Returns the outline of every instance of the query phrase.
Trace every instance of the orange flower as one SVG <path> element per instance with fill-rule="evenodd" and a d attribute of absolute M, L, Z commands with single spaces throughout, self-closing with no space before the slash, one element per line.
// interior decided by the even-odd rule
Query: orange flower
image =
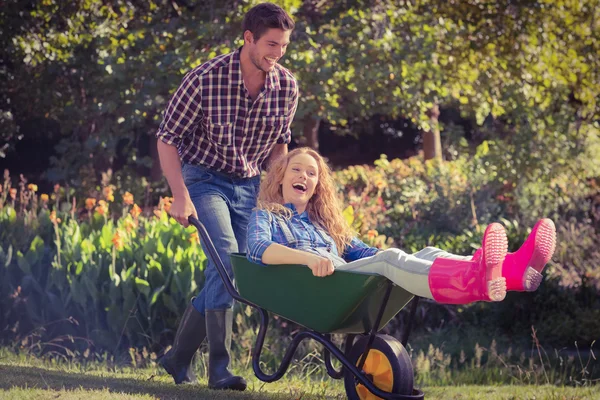
<path fill-rule="evenodd" d="M 40 198 L 42 202 L 46 203 L 47 201 L 48 203 L 49 198 L 48 194 L 41 194 Z"/>
<path fill-rule="evenodd" d="M 123 200 L 126 205 L 133 205 L 134 203 L 134 197 L 130 192 L 126 192 L 123 196 Z"/>
<path fill-rule="evenodd" d="M 190 238 L 189 239 L 191 243 L 200 243 L 200 240 L 197 231 L 190 234 Z"/>
<path fill-rule="evenodd" d="M 50 214 L 50 218 L 49 216 L 51 222 L 56 225 L 57 224 L 61 222 L 61 219 L 56 217 L 56 211 L 52 211 Z"/>
<path fill-rule="evenodd" d="M 128 218 L 124 221 L 124 226 L 127 232 L 127 233 L 131 233 L 132 230 L 136 227 L 136 223 L 132 220 Z"/>
<path fill-rule="evenodd" d="M 94 207 L 96 204 L 96 199 L 92 198 L 87 198 L 85 203 L 86 205 L 86 209 L 91 211 Z"/>
<path fill-rule="evenodd" d="M 140 215 L 142 211 L 140 207 L 136 204 L 133 204 L 133 206 L 131 210 L 130 209 L 130 213 L 134 219 L 137 219 L 139 215 Z"/>
<path fill-rule="evenodd" d="M 96 208 L 96 212 L 102 216 L 106 214 L 108 210 L 107 204 L 104 200 L 100 200 L 98 201 L 98 205 Z"/>
<path fill-rule="evenodd" d="M 15 188 L 10 188 L 9 193 L 12 200 L 16 199 L 17 189 Z"/>
<path fill-rule="evenodd" d="M 165 197 L 161 199 L 162 207 L 167 213 L 169 212 L 172 204 L 173 198 L 167 197 Z"/>
<path fill-rule="evenodd" d="M 386 182 L 384 180 L 380 179 L 376 181 L 375 185 L 376 185 L 378 189 L 382 189 L 382 188 L 386 187 Z"/>
<path fill-rule="evenodd" d="M 378 232 L 375 230 L 369 230 L 367 233 L 367 237 L 371 240 L 372 240 L 378 236 Z"/>
<path fill-rule="evenodd" d="M 119 250 L 121 250 L 123 247 L 123 240 L 120 234 L 119 235 L 119 231 L 116 231 L 111 241 L 112 241 L 113 245 Z"/>
<path fill-rule="evenodd" d="M 103 194 L 106 200 L 110 202 L 114 201 L 114 193 L 112 187 L 108 186 L 103 189 Z"/>
<path fill-rule="evenodd" d="M 29 190 L 35 192 L 38 190 L 38 186 L 34 184 L 29 184 L 28 187 Z"/>

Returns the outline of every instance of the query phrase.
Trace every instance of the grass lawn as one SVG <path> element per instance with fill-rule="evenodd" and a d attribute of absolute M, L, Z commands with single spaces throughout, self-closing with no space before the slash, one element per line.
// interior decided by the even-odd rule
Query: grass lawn
<path fill-rule="evenodd" d="M 206 388 L 206 380 L 202 380 L 200 385 L 190 385 L 176 386 L 168 375 L 154 368 L 134 369 L 130 368 L 122 369 L 99 368 L 69 367 L 26 362 L 2 358 L 0 362 L 0 399 L 83 399 L 87 400 L 104 399 L 224 399 L 295 399 L 345 399 L 343 383 L 332 379 L 322 379 L 300 378 L 291 373 L 278 382 L 266 384 L 257 380 L 250 371 L 245 371 L 244 376 L 249 377 L 249 389 L 244 393 L 211 391 Z M 542 386 L 482 386 L 471 385 L 467 386 L 435 386 L 423 388 L 427 399 L 557 399 L 600 399 L 600 388 L 596 386 L 577 388 L 570 387 Z"/>

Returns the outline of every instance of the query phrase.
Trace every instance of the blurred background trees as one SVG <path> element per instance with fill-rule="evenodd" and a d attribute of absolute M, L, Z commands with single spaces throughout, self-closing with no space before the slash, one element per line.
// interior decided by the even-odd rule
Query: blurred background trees
<path fill-rule="evenodd" d="M 512 1 L 504 2 L 419 0 L 394 2 L 369 0 L 335 2 L 288 0 L 279 2 L 297 21 L 292 44 L 282 63 L 297 76 L 302 94 L 293 130 L 296 141 L 319 149 L 321 134 L 391 137 L 411 136 L 403 145 L 407 155 L 422 149 L 425 158 L 451 159 L 468 144 L 473 147 L 485 140 L 501 140 L 505 161 L 518 177 L 526 169 L 535 175 L 538 165 L 558 167 L 597 145 L 600 36 L 598 1 Z M 98 184 L 102 171 L 113 170 L 117 179 L 135 182 L 130 176 L 145 175 L 154 180 L 160 178 L 153 137 L 165 105 L 187 71 L 210 58 L 241 46 L 241 18 L 256 1 L 104 1 L 84 0 L 72 2 L 7 0 L 0 13 L 2 32 L 0 106 L 1 157 L 18 158 L 17 152 L 29 157 L 35 147 L 41 151 L 34 161 L 48 168 L 44 179 L 88 186 Z M 333 160 L 352 150 L 342 144 L 326 151 Z"/>

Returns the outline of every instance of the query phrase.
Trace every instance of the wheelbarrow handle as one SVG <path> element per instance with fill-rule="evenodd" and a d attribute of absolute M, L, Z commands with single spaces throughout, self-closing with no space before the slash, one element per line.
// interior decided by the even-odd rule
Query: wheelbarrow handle
<path fill-rule="evenodd" d="M 236 300 L 248 304 L 248 301 L 242 298 L 233 283 L 233 281 L 226 270 L 222 260 L 219 255 L 205 227 L 198 219 L 193 216 L 189 216 L 188 219 L 189 223 L 195 227 L 200 235 L 203 247 L 207 253 L 207 255 L 214 264 L 229 294 Z"/>

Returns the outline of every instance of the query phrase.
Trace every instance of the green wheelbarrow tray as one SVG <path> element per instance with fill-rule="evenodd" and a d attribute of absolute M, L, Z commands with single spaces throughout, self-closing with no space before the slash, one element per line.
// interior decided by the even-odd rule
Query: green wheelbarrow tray
<path fill-rule="evenodd" d="M 332 275 L 325 277 L 314 277 L 310 269 L 303 265 L 280 265 L 262 266 L 248 261 L 244 254 L 236 253 L 231 255 L 231 260 L 238 290 L 242 297 L 271 312 L 319 333 L 345 333 L 360 334 L 371 331 L 375 324 L 386 293 L 388 279 L 378 275 L 360 274 L 343 271 L 335 271 Z M 414 295 L 394 284 L 379 325 L 375 330 L 380 330 L 400 311 L 411 301 Z"/>

